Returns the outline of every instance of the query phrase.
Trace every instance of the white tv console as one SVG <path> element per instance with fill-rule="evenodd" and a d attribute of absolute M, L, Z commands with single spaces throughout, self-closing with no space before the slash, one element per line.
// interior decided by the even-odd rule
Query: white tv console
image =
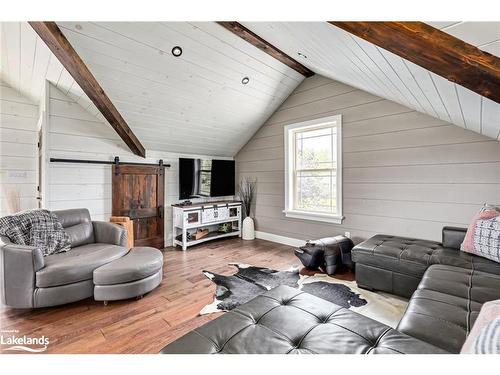
<path fill-rule="evenodd" d="M 237 236 L 241 237 L 241 202 L 237 201 L 221 201 L 217 202 L 208 202 L 185 205 L 176 204 L 172 205 L 173 209 L 173 226 L 172 231 L 173 237 L 172 244 L 175 248 L 177 245 L 182 246 L 182 250 L 187 250 L 187 247 L 211 240 L 233 236 Z M 188 233 L 194 233 L 199 229 L 204 229 L 209 227 L 209 234 L 197 240 L 195 238 L 188 240 Z M 220 233 L 215 229 L 210 230 L 211 227 L 230 222 L 233 226 L 232 231 L 225 233 Z"/>

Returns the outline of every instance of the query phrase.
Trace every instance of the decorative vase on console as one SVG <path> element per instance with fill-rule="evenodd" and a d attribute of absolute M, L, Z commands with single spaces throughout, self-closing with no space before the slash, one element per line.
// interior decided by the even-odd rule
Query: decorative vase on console
<path fill-rule="evenodd" d="M 251 207 L 254 197 L 255 190 L 256 184 L 256 180 L 245 177 L 240 181 L 239 185 L 239 189 L 238 196 L 242 203 L 243 213 L 244 211 L 245 218 L 242 223 L 242 239 L 247 240 L 251 240 L 255 239 L 255 234 L 254 221 L 251 216 Z"/>

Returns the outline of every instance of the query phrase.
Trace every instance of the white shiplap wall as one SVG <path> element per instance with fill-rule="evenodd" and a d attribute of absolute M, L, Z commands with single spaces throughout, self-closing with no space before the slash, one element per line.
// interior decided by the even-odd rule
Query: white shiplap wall
<path fill-rule="evenodd" d="M 157 163 L 159 159 L 163 159 L 165 164 L 172 165 L 166 169 L 165 184 L 165 235 L 168 246 L 171 241 L 171 204 L 178 201 L 178 157 L 201 157 L 212 158 L 205 155 L 192 155 L 161 152 L 147 152 L 147 158 L 143 159 L 135 156 L 131 153 L 123 142 L 109 126 L 95 118 L 75 102 L 50 83 L 48 99 L 48 157 L 102 160 L 113 160 L 115 156 L 119 156 L 121 161 L 130 161 L 148 163 Z M 53 210 L 83 207 L 88 208 L 93 219 L 108 221 L 112 211 L 111 192 L 111 165 L 49 163 L 47 179 L 49 196 L 46 205 Z"/>
<path fill-rule="evenodd" d="M 6 196 L 13 191 L 18 193 L 21 211 L 37 207 L 37 160 L 38 126 L 38 107 L 4 82 L 0 80 L 0 217 L 9 214 Z"/>
<path fill-rule="evenodd" d="M 236 156 L 238 176 L 250 176 L 258 179 L 255 213 L 257 230 L 291 238 L 306 239 L 341 234 L 349 230 L 357 241 L 367 238 L 377 233 L 383 233 L 439 240 L 443 225 L 467 226 L 470 219 L 484 202 L 500 203 L 500 142 L 494 140 L 344 84 L 317 75 L 305 80 Z M 284 208 L 284 173 L 283 126 L 293 123 L 337 114 L 343 114 L 343 131 L 344 221 L 342 225 L 336 225 L 286 218 L 282 212 Z"/>

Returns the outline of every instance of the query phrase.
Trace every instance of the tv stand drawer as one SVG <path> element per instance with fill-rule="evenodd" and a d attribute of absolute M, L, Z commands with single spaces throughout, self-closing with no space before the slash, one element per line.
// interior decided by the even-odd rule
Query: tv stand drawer
<path fill-rule="evenodd" d="M 229 219 L 229 211 L 228 207 L 213 207 L 215 208 L 206 209 L 202 210 L 202 223 L 205 224 L 210 223 L 216 221 L 225 220 Z"/>

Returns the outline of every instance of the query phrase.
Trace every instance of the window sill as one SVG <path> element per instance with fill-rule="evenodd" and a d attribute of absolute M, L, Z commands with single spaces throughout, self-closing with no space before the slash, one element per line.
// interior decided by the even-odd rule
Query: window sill
<path fill-rule="evenodd" d="M 314 221 L 331 223 L 336 224 L 342 224 L 344 217 L 342 216 L 332 215 L 320 213 L 306 212 L 302 211 L 290 210 L 284 210 L 283 212 L 286 217 L 307 220 Z"/>

